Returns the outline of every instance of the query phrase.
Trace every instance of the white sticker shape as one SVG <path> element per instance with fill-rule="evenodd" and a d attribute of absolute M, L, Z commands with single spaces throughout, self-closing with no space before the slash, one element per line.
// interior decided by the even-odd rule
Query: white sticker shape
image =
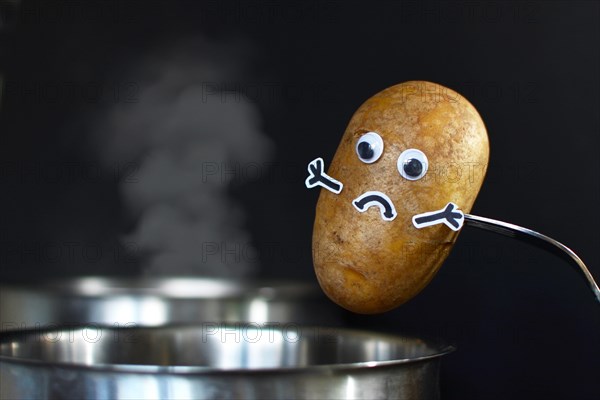
<path fill-rule="evenodd" d="M 336 194 L 338 194 L 342 191 L 343 185 L 340 181 L 336 180 L 329 176 L 324 172 L 324 163 L 323 159 L 319 157 L 315 159 L 308 164 L 308 168 L 309 176 L 305 179 L 305 184 L 308 189 L 318 186 L 320 186 Z"/>
<path fill-rule="evenodd" d="M 438 224 L 443 223 L 455 232 L 462 228 L 464 221 L 464 216 L 463 212 L 459 210 L 457 205 L 451 202 L 449 202 L 443 209 L 439 210 L 415 215 L 412 219 L 414 226 L 419 229 Z"/>
<path fill-rule="evenodd" d="M 372 206 L 376 206 L 379 207 L 382 218 L 387 221 L 391 221 L 395 219 L 397 215 L 394 205 L 388 196 L 381 192 L 377 191 L 368 191 L 352 201 L 352 203 L 359 212 L 364 212 Z"/>

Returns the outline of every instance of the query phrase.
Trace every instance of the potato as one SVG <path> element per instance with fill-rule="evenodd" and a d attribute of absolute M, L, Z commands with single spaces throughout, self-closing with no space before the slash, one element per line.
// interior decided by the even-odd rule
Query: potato
<path fill-rule="evenodd" d="M 438 84 L 421 81 L 410 81 L 385 89 L 362 104 L 350 121 L 327 172 L 319 175 L 319 168 L 323 169 L 322 158 L 310 163 L 307 187 L 322 186 L 317 205 L 313 235 L 313 258 L 316 275 L 323 290 L 334 302 L 351 311 L 365 314 L 385 312 L 398 306 L 414 297 L 430 282 L 453 247 L 464 220 L 464 213 L 470 212 L 483 181 L 488 164 L 489 148 L 486 129 L 476 109 L 461 95 Z"/>

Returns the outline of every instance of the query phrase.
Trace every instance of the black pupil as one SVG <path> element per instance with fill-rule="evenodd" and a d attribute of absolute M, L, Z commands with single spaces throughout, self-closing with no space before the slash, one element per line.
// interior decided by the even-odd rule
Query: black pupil
<path fill-rule="evenodd" d="M 405 172 L 408 176 L 415 177 L 419 176 L 422 172 L 423 171 L 423 167 L 422 163 L 418 160 L 413 158 L 408 160 L 404 162 L 403 168 Z"/>
<path fill-rule="evenodd" d="M 358 153 L 361 159 L 369 160 L 370 159 L 374 156 L 374 150 L 370 143 L 366 142 L 362 142 L 358 144 Z"/>

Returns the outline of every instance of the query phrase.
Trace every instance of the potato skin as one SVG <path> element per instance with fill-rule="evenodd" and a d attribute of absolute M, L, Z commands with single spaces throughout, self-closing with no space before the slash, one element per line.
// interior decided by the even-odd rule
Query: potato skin
<path fill-rule="evenodd" d="M 367 100 L 353 115 L 343 136 L 327 173 L 344 184 L 342 192 L 337 195 L 322 188 L 317 205 L 313 234 L 313 259 L 316 275 L 323 290 L 335 302 L 350 311 L 367 314 L 385 312 L 398 306 L 415 296 L 428 284 L 450 252 L 458 234 L 442 224 L 418 229 L 413 226 L 412 217 L 417 214 L 441 209 L 449 202 L 455 202 L 464 213 L 470 212 L 483 181 L 488 164 L 489 148 L 487 133 L 482 120 L 475 108 L 459 94 L 438 84 L 421 81 L 409 81 L 386 89 Z M 401 152 L 410 148 L 420 149 L 428 156 L 429 170 L 424 177 L 416 181 L 405 180 L 398 172 L 397 159 Z M 365 192 L 371 190 L 382 191 L 393 201 L 398 215 L 393 221 L 383 221 L 376 206 L 360 214 L 351 202 Z M 384 152 L 377 161 L 367 165 L 358 159 L 355 148 L 358 137 L 369 131 L 377 132 L 384 141 Z"/>

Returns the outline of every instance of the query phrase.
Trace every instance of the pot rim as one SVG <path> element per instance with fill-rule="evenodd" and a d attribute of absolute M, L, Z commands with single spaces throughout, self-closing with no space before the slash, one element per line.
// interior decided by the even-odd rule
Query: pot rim
<path fill-rule="evenodd" d="M 89 364 L 57 361 L 57 362 L 28 358 L 21 358 L 0 354 L 0 365 L 4 363 L 43 368 L 58 368 L 94 372 L 175 375 L 213 375 L 228 376 L 244 374 L 258 375 L 327 373 L 332 374 L 343 372 L 362 370 L 369 370 L 421 363 L 436 359 L 455 351 L 457 347 L 440 339 L 422 338 L 399 334 L 391 334 L 344 328 L 320 327 L 296 325 L 300 329 L 322 329 L 339 332 L 347 335 L 362 336 L 399 343 L 408 340 L 415 340 L 420 341 L 432 348 L 431 353 L 419 357 L 377 361 L 364 361 L 349 363 L 325 364 L 291 367 L 241 368 L 219 368 L 207 366 L 189 366 L 175 365 L 171 366 L 140 364 Z M 184 328 L 199 328 L 198 324 L 172 325 L 153 327 L 120 328 L 106 327 L 106 329 L 113 331 L 138 330 L 174 330 Z M 0 334 L 0 344 L 9 343 L 11 337 L 17 337 L 36 333 L 65 332 L 61 329 L 45 329 L 33 331 L 19 331 L 9 332 L 4 335 Z M 223 323 L 221 327 L 234 327 L 244 323 Z"/>
<path fill-rule="evenodd" d="M 27 283 L 8 283 L 0 285 L 0 289 L 9 297 L 11 292 L 24 293 L 32 293 L 38 296 L 46 296 L 57 300 L 69 297 L 74 297 L 94 299 L 103 298 L 113 298 L 119 296 L 147 298 L 145 297 L 157 297 L 169 300 L 214 300 L 252 298 L 279 299 L 313 297 L 317 298 L 324 297 L 317 284 L 310 281 L 299 281 L 280 279 L 233 279 L 213 277 L 183 276 L 149 277 L 84 276 Z"/>

